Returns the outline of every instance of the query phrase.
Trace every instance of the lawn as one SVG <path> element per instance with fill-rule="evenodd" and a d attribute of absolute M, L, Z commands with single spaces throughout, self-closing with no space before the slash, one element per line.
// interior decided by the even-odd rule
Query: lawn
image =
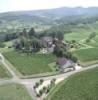
<path fill-rule="evenodd" d="M 8 85 L 4 85 L 0 86 L 0 100 L 33 100 L 31 98 L 24 87 L 20 85 L 16 84 L 10 84 Z"/>
<path fill-rule="evenodd" d="M 84 49 L 78 50 L 74 52 L 74 55 L 77 56 L 80 61 L 85 62 L 93 61 L 98 60 L 98 48 L 87 48 L 89 49 Z"/>
<path fill-rule="evenodd" d="M 98 68 L 94 68 L 96 69 L 91 69 L 87 71 L 76 74 L 70 77 L 66 80 L 62 82 L 58 85 L 56 87 L 52 92 L 50 96 L 48 96 L 47 100 L 98 100 Z"/>
<path fill-rule="evenodd" d="M 48 72 L 52 72 L 53 71 L 49 65 L 47 65 L 55 61 L 56 59 L 56 57 L 54 55 L 50 54 L 44 55 L 46 54 L 33 54 L 29 55 L 22 53 L 20 53 L 13 51 L 9 52 L 7 52 L 3 53 L 3 54 L 14 67 L 23 75 L 27 75 L 38 74 Z"/>
<path fill-rule="evenodd" d="M 10 78 L 11 76 L 7 70 L 7 68 L 6 70 L 2 64 L 0 64 L 0 79 L 6 78 Z"/>

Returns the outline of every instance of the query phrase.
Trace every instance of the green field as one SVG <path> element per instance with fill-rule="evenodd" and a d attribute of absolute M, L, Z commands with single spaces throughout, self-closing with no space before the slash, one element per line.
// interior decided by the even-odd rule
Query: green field
<path fill-rule="evenodd" d="M 52 92 L 48 97 L 47 100 L 98 100 L 98 68 L 94 68 L 96 69 L 91 69 L 87 71 L 76 74 L 70 77 L 66 80 L 59 84 Z"/>
<path fill-rule="evenodd" d="M 98 27 L 97 29 L 98 24 L 93 24 L 89 25 L 89 28 L 87 29 L 84 28 L 80 29 L 77 28 L 72 32 L 64 35 L 64 40 L 67 41 L 65 40 L 69 41 L 76 40 L 78 42 L 82 43 L 83 42 L 85 44 L 90 45 L 94 47 L 98 47 Z M 89 36 L 92 32 L 93 33 L 94 32 L 96 32 L 96 37 L 92 39 L 89 43 L 85 43 L 85 41 Z"/>
<path fill-rule="evenodd" d="M 23 86 L 16 84 L 18 85 L 14 84 L 10 84 L 8 85 L 4 85 L 0 86 L 0 100 L 33 100 L 31 98 L 24 87 Z"/>
<path fill-rule="evenodd" d="M 86 44 L 90 45 L 94 47 L 98 47 L 98 34 L 95 38 L 88 43 Z"/>
<path fill-rule="evenodd" d="M 13 50 L 13 48 L 9 48 L 7 47 L 12 46 L 12 41 L 10 41 L 2 43 L 6 46 L 4 48 L 0 48 L 0 51 L 1 53 L 11 51 Z"/>
<path fill-rule="evenodd" d="M 7 70 L 6 70 L 2 64 L 0 64 L 0 79 L 7 78 L 11 77 L 11 76 Z"/>
<path fill-rule="evenodd" d="M 64 39 L 68 41 L 74 40 L 79 41 L 85 39 L 89 36 L 89 33 L 88 32 L 84 33 L 86 32 L 81 33 L 83 32 L 74 32 L 66 34 L 65 33 Z"/>
<path fill-rule="evenodd" d="M 77 58 L 78 57 L 79 60 L 83 62 L 93 61 L 98 60 L 98 48 L 89 48 L 87 49 L 81 49 L 74 52 L 74 54 Z"/>
<path fill-rule="evenodd" d="M 6 52 L 3 54 L 14 67 L 21 73 L 23 74 L 21 75 L 27 75 L 38 74 L 48 72 L 52 72 L 52 71 L 51 67 L 50 67 L 47 65 L 55 61 L 56 57 L 51 54 L 43 55 L 45 54 L 33 54 L 29 55 L 21 53 L 15 52 L 16 51 L 12 51 L 10 52 Z"/>

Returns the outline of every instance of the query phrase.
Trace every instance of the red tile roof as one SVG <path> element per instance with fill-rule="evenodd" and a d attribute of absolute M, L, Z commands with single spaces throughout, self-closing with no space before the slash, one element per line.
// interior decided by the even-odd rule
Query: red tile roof
<path fill-rule="evenodd" d="M 63 57 L 62 58 L 58 58 L 57 60 L 57 64 L 61 66 L 65 65 L 67 63 L 67 59 Z"/>

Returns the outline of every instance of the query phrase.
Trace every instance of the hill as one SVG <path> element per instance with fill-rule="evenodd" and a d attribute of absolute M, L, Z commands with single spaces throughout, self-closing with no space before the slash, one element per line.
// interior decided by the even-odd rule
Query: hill
<path fill-rule="evenodd" d="M 86 8 L 80 7 L 72 7 L 74 8 L 70 7 L 61 7 L 61 8 L 47 9 L 43 10 L 39 10 L 25 11 L 19 11 L 13 12 L 1 13 L 0 16 L 4 16 L 15 15 L 28 15 L 33 16 L 34 15 L 38 16 L 51 17 L 62 17 L 66 16 L 79 15 L 90 14 L 88 15 L 98 14 L 98 7 L 90 7 Z"/>
<path fill-rule="evenodd" d="M 90 23 L 96 23 L 94 22 L 98 21 L 98 7 L 92 7 L 86 8 L 80 7 L 70 8 L 66 7 L 62 7 L 62 8 L 49 9 L 41 10 L 24 11 L 8 12 L 4 13 L 0 13 L 0 39 L 2 39 L 2 34 L 9 33 L 7 34 L 14 33 L 18 33 L 24 29 L 22 28 L 30 29 L 28 28 L 34 27 L 37 32 L 38 32 L 50 29 L 51 30 L 50 28 L 53 27 L 52 29 L 58 29 L 63 30 L 67 32 L 74 27 L 76 27 L 76 24 L 80 24 L 83 23 L 81 24 Z M 58 28 L 53 28 L 56 27 Z"/>

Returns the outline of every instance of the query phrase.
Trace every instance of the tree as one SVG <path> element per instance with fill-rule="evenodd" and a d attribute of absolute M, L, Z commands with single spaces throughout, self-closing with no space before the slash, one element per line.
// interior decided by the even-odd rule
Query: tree
<path fill-rule="evenodd" d="M 22 34 L 24 37 L 28 37 L 28 34 L 26 29 L 24 27 Z"/>
<path fill-rule="evenodd" d="M 34 28 L 31 28 L 28 34 L 29 34 L 30 38 L 32 36 L 35 36 L 35 32 Z"/>
<path fill-rule="evenodd" d="M 22 36 L 20 39 L 20 45 L 22 49 L 25 45 L 24 42 L 24 38 Z"/>
<path fill-rule="evenodd" d="M 71 40 L 72 44 L 76 43 L 76 40 L 72 40 L 72 42 Z"/>
<path fill-rule="evenodd" d="M 20 43 L 17 41 L 15 41 L 13 45 L 16 50 L 20 50 L 21 48 Z"/>
<path fill-rule="evenodd" d="M 65 52 L 64 54 L 64 58 L 65 57 L 69 59 L 71 59 L 72 55 L 71 52 Z"/>
<path fill-rule="evenodd" d="M 57 37 L 56 36 L 56 32 L 51 32 L 49 35 L 53 38 Z"/>
<path fill-rule="evenodd" d="M 43 79 L 40 79 L 40 84 L 41 84 L 45 81 Z"/>
<path fill-rule="evenodd" d="M 90 41 L 89 37 L 87 40 L 86 38 L 86 43 L 89 43 Z"/>
<path fill-rule="evenodd" d="M 94 31 L 93 34 L 92 32 L 86 40 L 86 43 L 90 42 L 91 40 L 92 39 L 96 37 L 96 33 Z"/>
<path fill-rule="evenodd" d="M 63 40 L 64 38 L 64 33 L 60 32 L 59 30 L 56 35 L 56 36 L 59 40 Z"/>
<path fill-rule="evenodd" d="M 41 46 L 39 40 L 36 38 L 34 38 L 30 41 L 33 41 L 31 43 L 33 48 L 36 50 L 39 50 Z"/>
<path fill-rule="evenodd" d="M 40 84 L 37 82 L 36 81 L 35 87 L 38 88 Z"/>
<path fill-rule="evenodd" d="M 92 39 L 96 37 L 96 33 L 94 32 L 89 35 L 89 39 Z"/>
<path fill-rule="evenodd" d="M 56 78 L 55 80 L 55 78 L 51 80 L 51 85 L 55 85 Z"/>
<path fill-rule="evenodd" d="M 9 35 L 7 33 L 5 36 L 5 39 L 3 40 L 8 41 L 11 39 L 9 39 Z"/>
<path fill-rule="evenodd" d="M 58 57 L 62 57 L 63 55 L 63 51 L 60 47 L 56 46 L 55 45 L 54 52 L 53 53 Z"/>
<path fill-rule="evenodd" d="M 78 60 L 77 57 L 73 56 L 72 55 L 71 59 L 75 64 Z"/>

